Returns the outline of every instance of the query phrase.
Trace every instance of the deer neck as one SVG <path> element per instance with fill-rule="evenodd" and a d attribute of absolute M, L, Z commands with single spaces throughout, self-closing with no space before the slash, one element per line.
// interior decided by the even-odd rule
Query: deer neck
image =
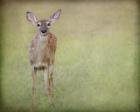
<path fill-rule="evenodd" d="M 49 37 L 49 33 L 48 33 L 45 35 L 41 35 L 41 33 L 38 34 L 39 40 L 39 45 L 38 43 L 39 47 L 38 45 L 39 49 L 44 49 L 44 48 L 48 42 Z"/>

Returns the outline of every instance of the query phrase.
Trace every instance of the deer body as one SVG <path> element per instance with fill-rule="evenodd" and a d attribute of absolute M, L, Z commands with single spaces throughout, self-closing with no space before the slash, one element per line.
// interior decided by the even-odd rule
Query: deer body
<path fill-rule="evenodd" d="M 55 36 L 49 31 L 51 25 L 57 20 L 58 20 L 61 12 L 60 8 L 59 10 L 56 11 L 49 19 L 45 20 L 38 20 L 38 18 L 31 12 L 27 12 L 26 15 L 27 20 L 33 24 L 33 25 L 37 27 L 38 31 L 36 35 L 33 39 L 31 43 L 29 53 L 30 63 L 32 67 L 32 78 L 33 82 L 32 87 L 32 93 L 33 97 L 35 95 L 36 81 L 36 74 L 38 70 L 43 70 L 44 72 L 44 81 L 46 93 L 48 94 L 49 101 L 53 100 L 52 99 L 53 93 L 53 76 L 52 78 L 53 72 L 53 67 L 54 63 L 55 55 L 57 40 Z"/>
<path fill-rule="evenodd" d="M 46 36 L 42 37 L 40 37 L 42 36 L 38 33 L 32 41 L 30 48 L 30 52 L 29 50 L 30 56 L 30 62 L 33 67 L 37 69 L 40 68 L 44 68 L 48 66 L 49 65 L 55 64 L 54 63 L 55 54 L 56 48 L 56 44 L 57 40 L 55 36 L 51 33 L 48 33 Z"/>

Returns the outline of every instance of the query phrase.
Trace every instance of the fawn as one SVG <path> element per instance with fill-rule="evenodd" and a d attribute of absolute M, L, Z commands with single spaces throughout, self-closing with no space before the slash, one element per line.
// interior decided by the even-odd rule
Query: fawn
<path fill-rule="evenodd" d="M 52 99 L 53 95 L 53 79 L 52 74 L 53 76 L 53 70 L 55 55 L 57 40 L 55 36 L 56 35 L 51 34 L 49 30 L 51 26 L 55 21 L 59 19 L 61 12 L 61 8 L 54 13 L 53 14 L 49 19 L 45 20 L 38 20 L 38 18 L 31 12 L 26 12 L 26 16 L 27 20 L 33 24 L 33 25 L 37 27 L 38 31 L 32 41 L 30 46 L 29 53 L 30 63 L 32 67 L 32 94 L 35 94 L 36 76 L 36 74 L 38 70 L 42 70 L 44 71 L 44 75 L 45 89 L 49 99 L 49 102 Z"/>

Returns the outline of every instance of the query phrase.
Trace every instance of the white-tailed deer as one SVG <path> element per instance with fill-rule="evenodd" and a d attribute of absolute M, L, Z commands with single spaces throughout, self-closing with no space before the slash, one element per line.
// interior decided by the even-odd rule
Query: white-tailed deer
<path fill-rule="evenodd" d="M 45 20 L 38 20 L 38 18 L 31 12 L 26 12 L 26 16 L 27 20 L 33 24 L 33 25 L 37 27 L 38 31 L 34 38 L 33 39 L 31 43 L 29 53 L 30 57 L 30 61 L 32 68 L 32 82 L 33 80 L 32 89 L 32 94 L 35 94 L 36 82 L 36 74 L 38 70 L 42 70 L 44 71 L 44 75 L 45 89 L 47 93 L 49 100 L 50 101 L 51 101 L 53 94 L 53 76 L 52 78 L 53 71 L 53 67 L 55 58 L 56 44 L 57 41 L 55 36 L 52 33 L 51 34 L 49 30 L 52 24 L 53 23 L 57 20 L 59 19 L 61 13 L 61 9 L 58 9 L 52 16 L 51 15 L 49 19 Z"/>

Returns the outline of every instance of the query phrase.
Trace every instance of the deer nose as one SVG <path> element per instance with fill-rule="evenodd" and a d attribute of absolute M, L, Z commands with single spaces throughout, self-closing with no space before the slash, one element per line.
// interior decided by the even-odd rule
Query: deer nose
<path fill-rule="evenodd" d="M 43 30 L 40 32 L 45 33 L 47 32 L 47 30 Z"/>

